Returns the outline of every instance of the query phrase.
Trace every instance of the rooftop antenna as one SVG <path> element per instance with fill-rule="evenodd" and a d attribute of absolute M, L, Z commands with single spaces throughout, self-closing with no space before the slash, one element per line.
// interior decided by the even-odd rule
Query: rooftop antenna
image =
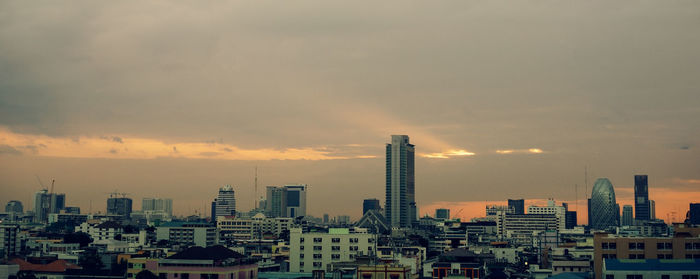
<path fill-rule="evenodd" d="M 586 200 L 588 200 L 588 181 L 587 170 L 587 166 L 585 166 L 584 169 L 584 174 L 585 178 L 584 176 L 585 186 L 585 192 Z"/>

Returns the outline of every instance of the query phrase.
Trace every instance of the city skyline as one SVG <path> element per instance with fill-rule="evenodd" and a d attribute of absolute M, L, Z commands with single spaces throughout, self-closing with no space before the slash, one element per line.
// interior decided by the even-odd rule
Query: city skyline
<path fill-rule="evenodd" d="M 1 2 L 0 47 L 0 204 L 18 199 L 31 209 L 33 195 L 42 188 L 35 178 L 56 179 L 56 193 L 66 193 L 66 204 L 104 212 L 109 191 L 127 192 L 138 206 L 144 196 L 166 196 L 175 202 L 174 215 L 209 214 L 214 193 L 225 184 L 235 185 L 238 208 L 250 209 L 262 191 L 254 194 L 254 167 L 259 166 L 259 187 L 300 183 L 309 185 L 307 214 L 319 216 L 323 214 L 359 216 L 363 199 L 385 199 L 384 146 L 389 135 L 406 134 L 416 146 L 416 200 L 421 216 L 440 208 L 450 208 L 452 213 L 483 215 L 483 205 L 521 198 L 543 203 L 549 198 L 569 203 L 584 224 L 586 203 L 596 178 L 607 177 L 612 181 L 620 206 L 634 205 L 634 174 L 648 174 L 648 200 L 654 201 L 657 218 L 665 219 L 673 211 L 679 220 L 691 202 L 700 201 L 700 122 L 700 79 L 700 48 L 698 3 L 643 1 L 634 5 L 607 1 L 562 3 L 553 1 L 545 5 L 504 1 L 473 1 L 392 5 L 306 1 L 282 8 L 270 3 L 214 3 L 203 5 L 122 2 L 67 5 L 63 3 Z"/>

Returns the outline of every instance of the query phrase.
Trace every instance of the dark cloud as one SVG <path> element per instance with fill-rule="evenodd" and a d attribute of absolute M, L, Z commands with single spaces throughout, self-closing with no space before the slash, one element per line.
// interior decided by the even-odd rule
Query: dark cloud
<path fill-rule="evenodd" d="M 11 155 L 21 155 L 22 153 L 22 152 L 8 145 L 0 144 L 0 155 L 4 154 Z"/>

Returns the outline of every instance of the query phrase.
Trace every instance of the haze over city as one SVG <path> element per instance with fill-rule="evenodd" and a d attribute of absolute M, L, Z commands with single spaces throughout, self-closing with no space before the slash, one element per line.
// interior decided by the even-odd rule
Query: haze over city
<path fill-rule="evenodd" d="M 690 202 L 700 201 L 700 78 L 700 3 L 691 1 L 638 1 L 633 5 L 621 1 L 533 2 L 491 1 L 415 2 L 355 2 L 300 1 L 283 7 L 272 1 L 222 3 L 96 2 L 2 2 L 0 8 L 0 205 L 17 199 L 29 206 L 35 192 L 55 178 L 57 192 L 66 193 L 66 203 L 89 212 L 105 211 L 105 199 L 114 191 L 128 193 L 138 204 L 142 197 L 171 197 L 176 215 L 206 214 L 220 186 L 233 185 L 240 210 L 253 209 L 255 166 L 258 170 L 259 198 L 267 185 L 308 184 L 308 215 L 349 215 L 358 220 L 363 199 L 385 199 L 385 145 L 393 134 L 409 135 L 416 149 L 416 201 L 421 215 L 432 214 L 436 208 L 447 208 L 467 219 L 484 215 L 484 204 L 504 204 L 508 198 L 525 198 L 529 204 L 543 204 L 548 197 L 568 203 L 579 213 L 579 223 L 586 223 L 586 201 L 597 177 L 610 178 L 621 206 L 633 204 L 634 174 L 649 175 L 649 199 L 655 200 L 657 218 L 682 222 Z"/>

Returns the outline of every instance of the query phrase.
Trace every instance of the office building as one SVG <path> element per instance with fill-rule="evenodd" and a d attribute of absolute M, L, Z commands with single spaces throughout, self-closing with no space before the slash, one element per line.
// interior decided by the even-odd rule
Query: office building
<path fill-rule="evenodd" d="M 385 215 L 387 220 L 392 227 L 410 227 L 417 217 L 415 198 L 414 156 L 415 152 L 415 146 L 409 143 L 409 137 L 406 135 L 391 135 L 391 143 L 386 145 L 386 192 Z"/>
<path fill-rule="evenodd" d="M 566 229 L 566 208 L 563 206 L 557 206 L 552 198 L 547 201 L 547 206 L 537 206 L 533 205 L 529 206 L 527 214 L 555 214 L 557 221 L 557 229 L 560 231 Z"/>
<path fill-rule="evenodd" d="M 633 224 L 633 215 L 632 217 L 633 211 L 633 207 L 630 205 L 624 205 L 623 207 L 622 214 L 621 225 L 624 226 L 632 226 Z"/>
<path fill-rule="evenodd" d="M 235 193 L 231 185 L 227 185 L 219 189 L 217 198 L 216 199 L 215 213 L 216 217 L 221 216 L 235 216 L 236 210 L 236 206 Z"/>
<path fill-rule="evenodd" d="M 689 206 L 689 210 L 687 216 L 688 223 L 698 225 L 700 225 L 700 203 L 690 203 Z"/>
<path fill-rule="evenodd" d="M 381 210 L 380 201 L 377 199 L 365 199 L 363 202 L 363 215 L 364 215 L 370 210 L 380 211 Z"/>
<path fill-rule="evenodd" d="M 126 218 L 130 218 L 132 211 L 132 199 L 128 198 L 123 195 L 119 198 L 119 194 L 111 194 L 107 201 L 107 214 L 124 216 Z"/>
<path fill-rule="evenodd" d="M 290 228 L 290 247 L 289 260 L 290 264 L 289 268 L 290 272 L 310 272 L 314 270 L 324 270 L 328 271 L 328 265 L 332 263 L 347 262 L 352 262 L 359 256 L 370 256 L 375 255 L 374 249 L 375 245 L 375 235 L 368 233 L 366 229 L 358 228 L 351 230 L 347 228 L 329 228 L 327 232 L 313 232 L 303 233 L 301 228 Z"/>
<path fill-rule="evenodd" d="M 558 231 L 559 225 L 557 217 L 555 214 L 503 214 L 496 221 L 498 238 L 510 241 L 512 244 L 528 246 L 533 244 L 533 236 L 541 232 L 551 231 L 556 232 Z"/>
<path fill-rule="evenodd" d="M 450 209 L 438 208 L 440 209 L 436 209 L 435 216 L 436 219 L 450 220 Z"/>
<path fill-rule="evenodd" d="M 265 212 L 267 217 L 284 217 L 286 214 L 286 195 L 284 187 L 271 186 L 267 186 L 266 190 L 267 194 L 266 199 L 267 200 L 266 205 Z"/>
<path fill-rule="evenodd" d="M 608 228 L 618 226 L 619 222 L 619 205 L 617 205 L 613 185 L 607 178 L 598 178 L 595 183 L 592 192 L 589 211 L 591 221 L 590 225 L 591 229 L 603 230 Z"/>
<path fill-rule="evenodd" d="M 646 221 L 650 220 L 650 213 L 648 191 L 648 179 L 647 175 L 634 175 L 634 191 L 635 213 L 635 220 L 640 221 Z"/>
<path fill-rule="evenodd" d="M 24 212 L 22 203 L 21 202 L 16 200 L 13 200 L 8 202 L 5 208 L 5 212 L 8 213 L 22 213 Z"/>
<path fill-rule="evenodd" d="M 294 218 L 304 216 L 306 215 L 306 192 L 307 186 L 303 184 L 297 185 L 285 185 L 286 203 L 285 213 L 284 217 Z"/>
<path fill-rule="evenodd" d="M 567 210 L 565 214 L 565 228 L 568 229 L 573 229 L 578 225 L 577 220 L 577 211 L 571 211 Z"/>
<path fill-rule="evenodd" d="M 512 207 L 514 211 L 515 214 L 525 214 L 524 205 L 524 199 L 508 199 L 508 207 Z"/>

